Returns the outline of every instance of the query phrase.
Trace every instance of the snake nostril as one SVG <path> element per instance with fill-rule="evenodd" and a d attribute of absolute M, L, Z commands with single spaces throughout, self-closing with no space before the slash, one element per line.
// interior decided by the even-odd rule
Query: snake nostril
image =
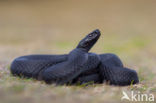
<path fill-rule="evenodd" d="M 100 32 L 97 28 L 94 32 L 98 34 L 100 33 Z"/>

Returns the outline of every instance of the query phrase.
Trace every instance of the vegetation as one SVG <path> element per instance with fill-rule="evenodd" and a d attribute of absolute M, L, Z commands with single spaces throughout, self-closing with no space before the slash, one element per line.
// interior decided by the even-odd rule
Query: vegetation
<path fill-rule="evenodd" d="M 156 2 L 151 0 L 131 1 L 88 1 L 90 0 L 82 1 L 81 0 L 75 1 L 38 1 L 16 1 L 18 2 L 8 1 L 0 1 L 0 72 L 0 103 L 60 103 L 64 102 L 71 103 L 123 103 L 128 102 L 127 100 L 121 101 L 122 91 L 129 93 L 132 91 L 144 93 L 151 93 L 156 97 L 156 72 L 155 68 L 156 56 L 156 48 L 155 43 L 156 33 L 155 28 L 156 24 L 155 20 L 156 16 L 155 9 L 156 11 Z M 62 86 L 48 85 L 41 81 L 37 81 L 32 79 L 25 79 L 14 77 L 10 74 L 9 67 L 13 59 L 21 55 L 34 54 L 60 54 L 67 53 L 74 48 L 75 48 L 80 39 L 88 33 L 96 28 L 100 29 L 102 33 L 101 37 L 97 43 L 91 51 L 91 52 L 102 53 L 108 53 L 108 52 L 117 54 L 122 60 L 126 67 L 132 68 L 138 72 L 140 80 L 140 84 L 123 87 L 111 86 L 104 84 L 97 85 L 93 84 L 88 86 L 84 85 L 72 86 Z"/>

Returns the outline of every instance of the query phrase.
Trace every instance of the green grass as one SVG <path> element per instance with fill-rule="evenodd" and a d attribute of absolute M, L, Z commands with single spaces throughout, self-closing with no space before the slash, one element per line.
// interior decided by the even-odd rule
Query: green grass
<path fill-rule="evenodd" d="M 136 37 L 133 37 L 124 43 L 121 40 L 121 45 L 122 49 L 117 47 L 117 45 L 115 45 L 107 40 L 114 49 L 115 47 L 118 52 L 115 52 L 121 57 L 123 57 L 121 59 L 125 60 L 124 63 L 129 65 L 129 67 L 133 68 L 138 72 L 140 83 L 137 85 L 132 85 L 124 87 L 109 86 L 108 84 L 100 84 L 88 83 L 81 85 L 77 84 L 76 86 L 62 86 L 48 85 L 41 81 L 37 81 L 33 79 L 26 79 L 12 76 L 10 73 L 9 66 L 11 61 L 2 63 L 3 64 L 0 70 L 0 98 L 3 103 L 8 103 L 13 102 L 17 103 L 24 102 L 36 102 L 40 103 L 45 102 L 70 102 L 77 103 L 80 101 L 86 103 L 84 102 L 89 102 L 93 103 L 100 102 L 102 103 L 103 101 L 107 102 L 125 102 L 127 101 L 122 101 L 120 100 L 122 96 L 122 91 L 124 91 L 128 93 L 131 91 L 138 91 L 141 93 L 151 93 L 155 95 L 156 88 L 155 81 L 156 79 L 153 67 L 154 65 L 153 60 L 149 61 L 148 62 L 147 56 L 148 58 L 148 54 L 144 55 L 137 53 L 146 48 L 146 46 L 151 45 L 151 43 L 149 42 L 144 42 L 141 38 L 141 40 Z M 58 47 L 58 50 L 61 50 L 66 51 L 66 48 L 71 49 L 74 45 L 68 42 L 59 42 L 61 43 L 56 42 L 56 44 L 52 44 Z M 105 46 L 105 48 L 111 52 L 110 46 Z M 123 54 L 127 56 L 127 57 L 122 56 L 122 52 L 126 51 L 125 52 L 127 53 Z M 131 53 L 130 49 L 137 49 Z M 15 57 L 20 55 L 17 51 L 14 53 L 17 53 Z M 18 49 L 20 47 L 12 46 L 13 47 Z M 31 52 L 32 50 L 36 48 L 31 48 Z M 100 42 L 99 45 L 101 45 Z M 96 47 L 99 48 L 99 46 Z"/>
<path fill-rule="evenodd" d="M 124 103 L 129 101 L 121 101 L 122 91 L 129 93 L 132 91 L 144 93 L 153 93 L 156 99 L 156 71 L 155 67 L 156 59 L 156 33 L 155 29 L 156 25 L 155 20 L 156 16 L 155 9 L 156 11 L 155 1 L 149 1 L 145 0 L 141 1 L 114 1 L 97 1 L 82 0 L 74 1 L 55 1 L 27 1 L 23 2 L 7 1 L 0 1 L 0 72 L 0 103 L 63 103 L 61 102 L 70 103 Z M 111 86 L 106 83 L 104 84 L 97 84 L 89 83 L 82 85 L 77 84 L 77 86 L 62 86 L 48 85 L 41 81 L 37 81 L 33 79 L 25 79 L 12 76 L 9 69 L 12 61 L 15 58 L 22 55 L 33 54 L 60 54 L 69 53 L 86 34 L 96 28 L 101 30 L 102 34 L 99 40 L 90 52 L 103 53 L 115 53 L 120 57 L 126 67 L 132 68 L 138 72 L 140 83 L 136 85 L 124 86 L 126 87 Z M 140 103 L 146 103 L 145 101 Z"/>

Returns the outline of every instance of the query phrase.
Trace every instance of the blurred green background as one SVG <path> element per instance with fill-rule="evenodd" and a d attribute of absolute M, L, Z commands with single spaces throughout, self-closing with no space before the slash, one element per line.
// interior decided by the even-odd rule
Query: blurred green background
<path fill-rule="evenodd" d="M 18 56 L 30 54 L 60 54 L 67 53 L 71 50 L 76 47 L 77 43 L 88 33 L 95 29 L 100 29 L 102 34 L 99 40 L 90 52 L 103 53 L 115 53 L 121 58 L 126 66 L 130 68 L 133 68 L 139 73 L 140 83 L 137 87 L 145 92 L 151 92 L 151 90 L 156 91 L 155 65 L 156 59 L 156 11 L 156 0 L 0 0 L 0 97 L 3 103 L 6 102 L 14 101 L 15 103 L 23 101 L 27 102 L 27 97 L 30 102 L 40 101 L 38 102 L 48 102 L 55 100 L 54 102 L 60 102 L 64 101 L 69 102 L 106 102 L 111 102 L 115 101 L 120 102 L 121 90 L 123 89 L 128 91 L 132 89 L 128 87 L 120 88 L 113 87 L 113 89 L 104 85 L 89 89 L 74 89 L 77 87 L 52 87 L 36 81 L 24 81 L 18 78 L 18 79 L 11 76 L 8 68 L 12 60 Z M 52 91 L 48 95 L 46 91 Z M 53 89 L 57 94 L 53 93 Z M 15 95 L 19 93 L 19 96 Z M 99 92 L 94 92 L 94 90 Z M 111 91 L 104 91 L 109 90 Z"/>

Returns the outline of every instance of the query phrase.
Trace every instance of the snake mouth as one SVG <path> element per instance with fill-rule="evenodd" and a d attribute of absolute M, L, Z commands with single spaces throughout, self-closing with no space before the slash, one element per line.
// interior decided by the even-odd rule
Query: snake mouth
<path fill-rule="evenodd" d="M 97 29 L 88 34 L 85 38 L 80 41 L 77 47 L 78 48 L 82 48 L 87 50 L 88 52 L 90 50 L 99 38 L 101 34 L 99 30 Z"/>
<path fill-rule="evenodd" d="M 89 34 L 88 35 L 85 41 L 89 43 L 89 42 L 93 41 L 97 41 L 101 34 L 99 30 L 97 29 L 95 30 Z"/>
<path fill-rule="evenodd" d="M 99 30 L 97 29 L 87 35 L 85 39 L 84 38 L 83 47 L 86 47 L 90 45 L 91 46 L 95 44 L 95 43 L 99 38 L 101 34 Z"/>

